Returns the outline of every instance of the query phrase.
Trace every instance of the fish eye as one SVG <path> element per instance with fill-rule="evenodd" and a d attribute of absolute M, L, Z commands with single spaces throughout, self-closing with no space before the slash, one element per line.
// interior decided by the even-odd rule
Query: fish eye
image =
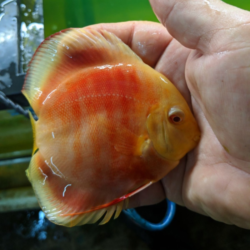
<path fill-rule="evenodd" d="M 177 123 L 179 123 L 181 120 L 182 119 L 178 116 L 174 115 L 170 117 L 172 121 L 172 122 Z"/>
<path fill-rule="evenodd" d="M 171 123 L 176 124 L 181 124 L 184 120 L 184 116 L 185 118 L 184 112 L 180 109 L 176 107 L 173 107 L 173 109 L 172 107 L 168 113 L 168 117 Z"/>

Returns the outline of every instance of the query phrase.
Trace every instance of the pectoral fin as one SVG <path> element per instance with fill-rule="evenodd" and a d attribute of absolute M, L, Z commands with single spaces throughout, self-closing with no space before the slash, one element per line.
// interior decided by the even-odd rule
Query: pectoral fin
<path fill-rule="evenodd" d="M 123 125 L 118 123 L 114 124 L 113 124 L 109 122 L 104 118 L 100 118 L 99 123 L 103 129 L 103 133 L 109 136 L 113 139 L 108 142 L 112 144 L 117 152 L 122 153 L 120 154 L 135 156 L 139 156 L 142 154 L 145 143 L 149 136 L 145 133 L 140 135 L 138 135 L 134 133 Z"/>
<path fill-rule="evenodd" d="M 122 137 L 123 141 L 119 141 L 114 145 L 114 147 L 116 150 L 118 152 L 125 155 L 141 156 L 142 154 L 145 142 L 146 141 L 148 137 L 145 135 L 138 136 L 134 135 L 129 135 L 131 136 L 130 138 L 128 137 L 123 138 Z M 129 139 L 128 140 L 127 143 L 125 142 L 124 141 L 125 138 Z"/>

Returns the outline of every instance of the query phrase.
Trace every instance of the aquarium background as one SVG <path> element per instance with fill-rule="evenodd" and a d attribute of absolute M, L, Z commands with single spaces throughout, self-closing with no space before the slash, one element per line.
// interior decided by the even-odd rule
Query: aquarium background
<path fill-rule="evenodd" d="M 44 217 L 44 213 L 39 209 L 36 199 L 25 174 L 25 170 L 28 166 L 32 149 L 32 132 L 30 121 L 15 111 L 8 109 L 0 102 L 0 250 L 7 250 L 23 249 L 32 250 L 42 250 L 87 249 L 96 250 L 100 249 L 143 250 L 148 249 L 159 250 L 163 249 L 174 250 L 211 250 L 243 250 L 250 249 L 250 235 L 249 231 L 217 222 L 211 219 L 192 212 L 178 205 L 175 218 L 170 226 L 161 232 L 152 232 L 146 231 L 136 226 L 124 215 L 104 226 L 90 225 L 73 228 L 65 228 L 52 224 Z M 46 37 L 58 31 L 71 27 L 81 27 L 97 23 L 136 20 L 158 21 L 151 8 L 148 0 L 9 0 L 0 0 L 0 92 L 2 91 L 13 101 L 28 109 L 27 102 L 20 93 L 29 61 L 39 43 Z M 166 212 L 166 201 L 157 205 L 137 209 L 144 218 L 154 222 L 159 222 Z M 226 2 L 250 11 L 250 0 L 226 0 Z"/>
<path fill-rule="evenodd" d="M 59 30 L 71 27 L 81 27 L 86 26 L 92 24 L 106 22 L 118 22 L 132 20 L 145 20 L 158 21 L 154 14 L 150 6 L 149 1 L 145 0 L 128 0 L 124 1 L 106 0 L 84 0 L 86 1 L 78 0 L 43 0 L 44 4 L 45 36 L 52 34 Z"/>
<path fill-rule="evenodd" d="M 148 0 L 127 0 L 123 1 L 113 0 L 49 0 L 43 0 L 44 4 L 44 15 L 45 33 L 45 37 L 49 36 L 49 35 L 66 28 L 73 27 L 81 27 L 97 23 L 108 22 L 119 22 L 133 20 L 139 20 L 158 21 L 152 10 Z M 234 5 L 243 9 L 250 10 L 250 0 L 225 0 L 224 2 Z"/>

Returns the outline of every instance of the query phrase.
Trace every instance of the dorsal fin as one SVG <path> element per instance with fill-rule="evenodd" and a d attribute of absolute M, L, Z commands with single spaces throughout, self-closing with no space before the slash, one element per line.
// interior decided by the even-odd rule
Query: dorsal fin
<path fill-rule="evenodd" d="M 30 103 L 37 115 L 39 115 L 39 106 L 56 87 L 63 81 L 80 69 L 88 67 L 122 63 L 132 63 L 136 61 L 138 62 L 142 60 L 125 44 L 118 38 L 115 35 L 104 30 L 100 32 L 89 28 L 72 28 L 57 33 L 47 38 L 38 48 L 30 63 L 24 86 L 22 91 Z"/>

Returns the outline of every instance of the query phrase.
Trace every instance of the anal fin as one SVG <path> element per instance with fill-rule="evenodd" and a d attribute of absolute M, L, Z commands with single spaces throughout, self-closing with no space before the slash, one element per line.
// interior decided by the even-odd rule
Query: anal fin
<path fill-rule="evenodd" d="M 116 206 L 112 206 L 108 208 L 105 216 L 101 222 L 100 221 L 99 225 L 103 225 L 105 224 L 110 220 L 116 209 Z"/>
<path fill-rule="evenodd" d="M 153 182 L 149 182 L 135 190 L 112 201 L 104 204 L 80 211 L 86 203 L 91 203 L 91 196 L 87 197 L 90 193 L 85 190 L 74 189 L 74 185 L 68 185 L 68 180 L 61 176 L 54 174 L 46 163 L 41 154 L 39 149 L 32 157 L 27 173 L 31 182 L 40 205 L 48 219 L 54 223 L 68 227 L 69 227 L 91 223 L 95 223 L 103 217 L 103 218 L 100 224 L 104 224 L 108 222 L 114 214 L 114 218 L 117 218 L 123 209 L 127 208 L 129 198 L 149 186 Z"/>
<path fill-rule="evenodd" d="M 154 182 L 150 182 L 132 192 L 128 193 L 128 194 L 116 199 L 111 202 L 94 208 L 88 211 L 76 213 L 66 214 L 61 214 L 62 217 L 74 218 L 74 225 L 80 225 L 90 223 L 94 223 L 98 221 L 104 214 L 106 212 L 105 216 L 99 224 L 102 225 L 107 223 L 111 218 L 114 214 L 114 219 L 118 218 L 122 210 L 127 208 L 128 207 L 129 197 L 130 197 L 141 191 L 151 185 Z"/>

